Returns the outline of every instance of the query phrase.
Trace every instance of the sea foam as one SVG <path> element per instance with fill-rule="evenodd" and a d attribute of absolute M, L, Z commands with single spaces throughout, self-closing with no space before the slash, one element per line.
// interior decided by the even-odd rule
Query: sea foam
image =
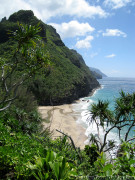
<path fill-rule="evenodd" d="M 73 111 L 77 118 L 77 120 L 76 122 L 80 124 L 86 129 L 85 134 L 88 138 L 84 143 L 86 144 L 90 144 L 90 134 L 97 136 L 99 135 L 100 140 L 102 143 L 105 133 L 105 131 L 103 130 L 108 128 L 107 127 L 106 124 L 104 128 L 104 129 L 102 127 L 97 128 L 97 126 L 95 122 L 92 122 L 91 124 L 91 114 L 90 112 L 91 104 L 95 102 L 91 99 L 90 99 L 91 97 L 84 97 L 86 98 L 82 98 L 76 103 L 72 104 Z M 112 131 L 108 134 L 107 139 L 108 140 L 115 140 L 116 145 L 118 146 L 120 142 L 118 137 L 118 133 L 112 132 Z M 104 88 L 104 86 L 101 86 L 101 88 L 96 90 L 95 91 L 92 96 L 92 97 L 95 96 L 96 94 L 99 90 Z M 111 153 L 112 155 L 116 153 L 113 150 Z"/>

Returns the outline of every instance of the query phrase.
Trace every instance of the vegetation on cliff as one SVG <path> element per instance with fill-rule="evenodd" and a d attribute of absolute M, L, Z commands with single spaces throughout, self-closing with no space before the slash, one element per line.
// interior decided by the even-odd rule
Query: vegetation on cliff
<path fill-rule="evenodd" d="M 107 77 L 107 75 L 106 75 L 99 70 L 99 69 L 91 67 L 89 67 L 90 70 L 93 75 L 96 79 L 102 79 L 103 77 Z"/>
<path fill-rule="evenodd" d="M 32 92 L 40 105 L 56 105 L 66 103 L 70 103 L 82 96 L 86 96 L 92 89 L 98 87 L 99 83 L 96 80 L 92 75 L 89 69 L 85 64 L 83 59 L 76 51 L 68 49 L 64 44 L 54 28 L 51 26 L 45 24 L 41 21 L 37 19 L 34 15 L 32 11 L 24 11 L 22 10 L 18 12 L 11 15 L 7 21 L 4 17 L 0 23 L 0 56 L 9 59 L 12 55 L 11 51 L 13 51 L 16 46 L 16 42 L 10 39 L 9 31 L 15 31 L 18 27 L 17 22 L 24 24 L 35 25 L 40 24 L 41 32 L 38 34 L 42 37 L 42 41 L 44 45 L 44 52 L 49 54 L 51 63 L 50 67 L 38 72 L 29 82 L 25 84 L 28 90 Z"/>
<path fill-rule="evenodd" d="M 91 146 L 85 146 L 84 151 L 74 145 L 72 138 L 65 134 L 63 137 L 52 140 L 49 129 L 43 129 L 42 124 L 43 124 L 43 120 L 38 113 L 36 108 L 37 103 L 27 91 L 27 86 L 26 87 L 17 88 L 18 96 L 14 99 L 14 91 L 10 91 L 13 83 L 13 88 L 18 81 L 14 83 L 15 75 L 20 76 L 19 72 L 23 73 L 23 77 L 27 73 L 32 73 L 31 75 L 35 75 L 38 69 L 35 63 L 40 63 L 37 65 L 43 65 L 46 59 L 40 59 L 39 52 L 35 54 L 35 51 L 38 50 L 38 46 L 35 46 L 35 50 L 33 56 L 29 58 L 29 51 L 26 51 L 33 45 L 38 45 L 37 38 L 37 33 L 31 33 L 34 32 L 38 32 L 38 27 L 34 26 L 20 25 L 20 32 L 13 33 L 17 42 L 15 45 L 20 44 L 14 50 L 13 58 L 11 62 L 4 60 L 0 65 L 1 69 L 0 73 L 2 80 L 0 83 L 1 87 L 0 94 L 1 101 L 0 108 L 2 108 L 0 112 L 0 179 L 8 179 L 15 180 L 13 179 L 44 180 L 51 180 L 49 179 L 60 180 L 87 179 L 91 178 L 98 179 L 102 178 L 113 179 L 117 177 L 117 179 L 126 179 L 135 177 L 135 166 L 134 168 L 135 161 L 134 156 L 135 152 L 134 143 L 131 143 L 134 138 L 129 140 L 127 139 L 129 131 L 132 131 L 131 127 L 135 126 L 134 122 L 135 116 L 135 94 L 127 94 L 121 93 L 121 97 L 116 100 L 116 109 L 113 113 L 108 110 L 108 103 L 99 101 L 98 105 L 93 105 L 92 114 L 92 120 L 96 121 L 99 116 L 101 121 L 96 125 L 104 127 L 104 124 L 113 123 L 119 130 L 124 126 L 123 122 L 130 125 L 125 137 L 126 141 L 121 143 L 115 159 L 107 159 L 105 154 L 103 151 L 108 142 L 106 140 L 100 150 L 97 145 L 99 139 L 91 139 L 93 143 Z M 27 68 L 27 64 L 24 64 L 23 60 L 28 63 L 31 67 L 29 72 Z M 9 102 L 13 102 L 10 105 L 3 109 L 3 106 Z M 18 39 L 18 33 L 23 35 Z M 14 61 L 18 66 L 14 66 Z M 42 70 L 45 70 L 44 66 Z"/>
<path fill-rule="evenodd" d="M 92 75 L 97 79 L 102 79 L 102 75 L 99 74 L 94 71 L 91 71 Z"/>

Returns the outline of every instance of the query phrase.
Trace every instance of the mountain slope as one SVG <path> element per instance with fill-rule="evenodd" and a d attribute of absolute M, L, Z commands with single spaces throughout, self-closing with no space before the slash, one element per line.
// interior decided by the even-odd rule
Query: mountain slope
<path fill-rule="evenodd" d="M 25 85 L 29 90 L 33 92 L 40 106 L 41 105 L 56 105 L 66 103 L 70 103 L 79 98 L 87 95 L 94 88 L 98 87 L 100 85 L 97 81 L 92 75 L 89 69 L 86 65 L 82 57 L 76 51 L 68 49 L 64 44 L 61 39 L 59 35 L 53 27 L 48 25 L 37 19 L 34 15 L 32 11 L 26 11 L 22 10 L 11 15 L 7 21 L 4 17 L 0 23 L 0 56 L 3 57 L 10 58 L 11 50 L 14 49 L 15 43 L 10 39 L 8 33 L 7 35 L 7 30 L 15 31 L 17 28 L 17 22 L 19 21 L 20 23 L 27 24 L 35 25 L 39 23 L 42 30 L 40 34 L 43 40 L 45 47 L 45 51 L 49 53 L 52 64 L 52 67 L 49 69 L 44 69 L 44 73 L 38 72 L 38 74 L 34 77 Z"/>
<path fill-rule="evenodd" d="M 97 72 L 91 70 L 92 75 L 97 79 L 102 79 L 102 75 L 97 73 Z"/>
<path fill-rule="evenodd" d="M 103 73 L 98 69 L 97 68 L 89 67 L 89 68 L 91 71 L 96 73 L 102 76 L 102 77 L 106 77 L 108 76 Z"/>

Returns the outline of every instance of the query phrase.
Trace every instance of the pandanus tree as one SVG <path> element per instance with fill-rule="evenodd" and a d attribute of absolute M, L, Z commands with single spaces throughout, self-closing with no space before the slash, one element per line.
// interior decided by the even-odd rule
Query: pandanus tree
<path fill-rule="evenodd" d="M 119 139 L 124 141 L 128 142 L 135 139 L 133 136 L 130 140 L 130 136 L 129 135 L 132 130 L 133 127 L 135 127 L 135 93 L 131 94 L 122 92 L 121 90 L 120 95 L 120 97 L 116 99 L 114 111 L 110 110 L 109 107 L 109 102 L 106 101 L 104 102 L 100 100 L 99 100 L 97 104 L 92 104 L 91 113 L 92 116 L 90 120 L 89 119 L 90 123 L 95 123 L 97 126 L 98 134 L 97 136 L 90 138 L 91 141 L 94 138 L 94 141 L 96 141 L 97 147 L 100 152 L 105 152 L 115 147 L 115 138 L 113 142 L 113 140 L 109 140 L 108 137 L 109 133 L 114 129 L 117 129 L 118 131 Z M 99 128 L 101 128 L 101 126 L 104 132 L 104 135 L 102 139 L 100 137 Z M 126 129 L 126 134 L 125 132 L 124 137 L 122 133 L 123 128 Z"/>
<path fill-rule="evenodd" d="M 39 37 L 39 33 L 41 30 L 40 25 L 35 26 L 27 25 L 23 25 L 18 23 L 18 29 L 14 32 L 9 32 L 11 36 L 11 37 L 15 43 L 15 48 L 10 59 L 8 59 L 0 58 L 0 87 L 0 112 L 5 110 L 10 107 L 10 106 L 14 100 L 15 100 L 17 95 L 18 89 L 24 82 L 33 76 L 37 72 L 41 69 L 43 69 L 50 65 L 49 56 L 50 55 L 46 52 L 45 54 L 45 51 L 43 47 L 43 42 L 40 36 Z"/>

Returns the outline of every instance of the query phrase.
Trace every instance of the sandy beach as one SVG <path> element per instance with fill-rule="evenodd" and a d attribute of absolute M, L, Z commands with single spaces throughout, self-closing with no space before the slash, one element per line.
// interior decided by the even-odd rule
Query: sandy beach
<path fill-rule="evenodd" d="M 57 129 L 72 137 L 73 140 L 76 146 L 81 148 L 82 150 L 85 146 L 84 142 L 85 142 L 87 138 L 85 135 L 85 131 L 86 129 L 81 126 L 81 125 L 76 122 L 77 118 L 77 115 L 73 112 L 72 107 L 72 105 L 66 104 L 65 105 L 55 106 L 41 106 L 38 108 L 40 113 L 41 113 L 42 117 L 43 118 L 49 120 L 49 123 L 43 123 L 44 127 L 44 128 L 49 127 L 50 127 L 50 130 L 54 132 L 53 133 L 52 137 L 55 138 L 59 136 L 61 136 L 63 135 L 55 130 Z"/>

